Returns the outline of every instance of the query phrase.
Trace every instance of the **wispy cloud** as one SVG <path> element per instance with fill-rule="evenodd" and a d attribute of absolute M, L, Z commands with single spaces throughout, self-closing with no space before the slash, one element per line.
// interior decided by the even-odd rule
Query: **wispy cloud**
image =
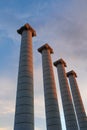
<path fill-rule="evenodd" d="M 3 127 L 1 128 L 0 129 L 1 130 L 11 130 L 11 127 L 5 127 L 7 128 Z"/>
<path fill-rule="evenodd" d="M 14 91 L 16 91 L 15 86 L 15 84 L 13 80 L 7 77 L 0 77 L 0 84 L 1 88 L 0 95 L 0 107 L 1 105 L 0 109 L 0 113 L 1 127 L 4 127 L 4 129 L 10 126 L 11 123 L 13 126 L 14 111 L 15 109 L 14 102 L 13 98 L 14 99 L 13 97 L 15 97 L 15 95 Z"/>

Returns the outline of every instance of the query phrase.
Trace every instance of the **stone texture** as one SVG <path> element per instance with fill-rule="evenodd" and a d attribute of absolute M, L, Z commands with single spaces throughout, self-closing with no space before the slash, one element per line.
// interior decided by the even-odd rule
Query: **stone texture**
<path fill-rule="evenodd" d="M 55 83 L 53 70 L 51 57 L 50 54 L 54 52 L 53 51 L 51 47 L 47 44 L 44 45 L 37 50 L 42 54 L 42 58 L 43 72 L 44 88 L 45 104 L 46 118 L 47 130 L 62 130 L 61 125 L 59 110 L 57 98 L 56 87 Z"/>
<path fill-rule="evenodd" d="M 68 130 L 78 130 L 78 128 L 75 114 L 73 105 L 71 96 L 68 83 L 66 74 L 65 70 L 66 64 L 63 59 L 59 59 L 58 61 L 54 62 L 54 64 L 57 68 L 57 69 L 59 80 L 60 89 L 62 101 L 64 113 L 65 118 L 66 128 Z"/>
<path fill-rule="evenodd" d="M 17 31 L 22 37 L 21 41 L 20 58 L 19 65 L 18 80 L 17 89 L 16 104 L 15 119 L 14 126 L 14 130 L 34 130 L 34 102 L 33 85 L 33 63 L 32 46 L 32 36 L 36 36 L 36 32 L 35 31 L 29 24 L 26 24 L 18 30 Z"/>
<path fill-rule="evenodd" d="M 73 98 L 74 103 L 77 116 L 80 129 L 81 130 L 87 130 L 87 119 L 84 107 L 80 93 L 78 85 L 76 79 L 77 76 L 75 72 L 73 70 L 67 73 L 67 77 L 69 78 L 70 85 Z"/>

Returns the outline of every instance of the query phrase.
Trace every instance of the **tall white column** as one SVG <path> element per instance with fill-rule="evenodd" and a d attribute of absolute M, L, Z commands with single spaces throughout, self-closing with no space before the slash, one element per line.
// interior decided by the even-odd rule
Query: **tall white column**
<path fill-rule="evenodd" d="M 18 80 L 17 89 L 16 104 L 15 119 L 14 126 L 14 130 L 34 130 L 34 101 L 33 84 L 33 63 L 32 46 L 32 37 L 37 35 L 36 34 L 35 30 L 28 24 L 26 24 L 18 30 L 17 31 L 22 37 L 21 41 L 20 58 L 19 65 Z"/>
<path fill-rule="evenodd" d="M 47 44 L 44 45 L 37 50 L 42 54 L 42 59 L 43 73 L 44 89 L 45 104 L 46 118 L 47 130 L 62 130 L 61 128 L 61 124 L 59 110 L 58 102 L 57 97 L 56 88 L 54 76 L 52 63 L 51 56 L 50 54 L 54 52 L 53 51 L 51 47 Z"/>
<path fill-rule="evenodd" d="M 66 64 L 64 60 L 62 59 L 60 59 L 55 62 L 54 63 L 54 64 L 57 68 L 58 75 L 59 79 L 60 89 L 62 101 L 64 113 L 66 126 L 66 130 L 78 130 L 78 127 L 75 114 L 73 105 L 71 96 L 68 83 L 66 74 L 65 70 Z"/>
<path fill-rule="evenodd" d="M 87 119 L 84 107 L 80 93 L 78 85 L 76 79 L 77 76 L 75 72 L 73 70 L 67 73 L 67 77 L 69 78 L 71 90 L 72 94 L 75 107 L 77 116 L 80 129 L 81 130 L 87 130 Z"/>

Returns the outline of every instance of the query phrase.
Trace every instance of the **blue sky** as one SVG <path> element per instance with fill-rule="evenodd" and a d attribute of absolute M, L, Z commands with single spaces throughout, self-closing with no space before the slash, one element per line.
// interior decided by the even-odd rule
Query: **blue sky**
<path fill-rule="evenodd" d="M 73 69 L 75 70 L 78 76 L 77 80 L 79 85 L 79 87 L 85 108 L 87 114 L 87 89 L 86 85 L 87 81 L 87 0 L 8 0 L 0 0 L 0 91 L 0 130 L 12 130 L 14 124 L 15 102 L 17 82 L 18 69 L 19 59 L 19 53 L 20 49 L 21 37 L 22 36 L 18 35 L 16 30 L 26 23 L 28 23 L 35 29 L 37 33 L 37 37 L 33 38 L 34 65 L 34 79 L 35 101 L 35 130 L 46 130 L 45 116 L 44 105 L 43 87 L 41 55 L 37 52 L 37 49 L 44 44 L 47 43 L 54 49 L 54 53 L 52 56 L 53 61 L 54 61 L 62 57 L 65 61 L 66 61 L 67 65 L 66 71 Z M 57 86 L 58 97 L 60 108 L 62 124 L 63 130 L 66 130 L 65 127 L 62 108 L 60 95 L 57 75 L 56 68 L 54 68 L 55 78 Z M 38 80 L 40 76 L 41 80 Z"/>

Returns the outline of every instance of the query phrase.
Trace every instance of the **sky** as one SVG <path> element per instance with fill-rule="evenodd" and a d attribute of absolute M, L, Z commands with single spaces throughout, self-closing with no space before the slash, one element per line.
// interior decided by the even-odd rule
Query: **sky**
<path fill-rule="evenodd" d="M 77 74 L 77 80 L 82 98 L 84 105 L 86 113 L 87 115 L 87 89 L 86 85 L 87 81 L 87 29 L 87 0 L 0 0 L 0 130 L 12 130 L 14 126 L 14 121 L 16 96 L 17 82 L 18 71 L 19 59 L 20 51 L 21 37 L 17 32 L 16 30 L 18 29 L 26 23 L 28 23 L 36 30 L 37 36 L 33 38 L 33 58 L 34 66 L 34 88 L 35 122 L 35 130 L 46 130 L 45 112 L 44 103 L 43 80 L 42 67 L 42 63 L 41 54 L 37 52 L 37 49 L 43 45 L 43 44 L 47 43 L 53 48 L 54 52 L 52 56 L 52 60 L 53 62 L 57 60 L 58 59 L 63 58 L 65 61 L 67 65 L 66 72 L 67 72 L 73 69 Z M 58 79 L 57 75 L 57 71 L 55 67 L 53 67 L 54 71 L 57 91 L 58 95 L 58 99 L 60 110 L 61 119 L 62 125 L 62 130 L 66 130 L 65 125 L 63 112 L 59 87 Z"/>

